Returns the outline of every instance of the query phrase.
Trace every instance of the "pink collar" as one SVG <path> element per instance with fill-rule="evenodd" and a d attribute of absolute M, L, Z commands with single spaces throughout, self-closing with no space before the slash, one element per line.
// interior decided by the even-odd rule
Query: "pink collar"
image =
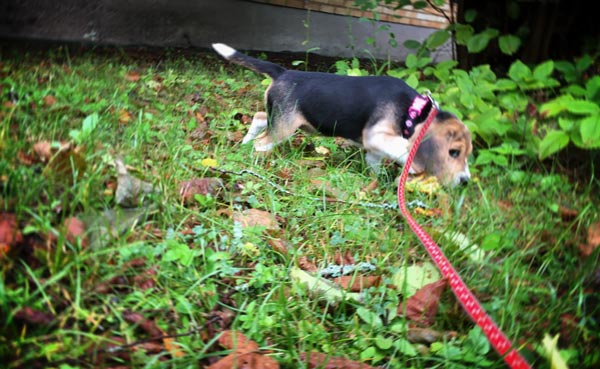
<path fill-rule="evenodd" d="M 406 120 L 402 124 L 402 134 L 404 138 L 410 138 L 414 132 L 416 125 L 420 123 L 427 117 L 427 113 L 430 111 L 432 104 L 432 100 L 428 96 L 424 95 L 417 95 L 408 109 L 408 116 Z"/>

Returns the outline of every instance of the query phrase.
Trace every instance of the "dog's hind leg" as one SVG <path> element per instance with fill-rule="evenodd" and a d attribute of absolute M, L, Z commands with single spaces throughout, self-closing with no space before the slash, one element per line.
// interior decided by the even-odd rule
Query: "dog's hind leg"
<path fill-rule="evenodd" d="M 245 144 L 253 140 L 263 132 L 267 129 L 268 123 L 267 112 L 257 112 L 254 116 L 249 129 L 242 141 L 242 144 Z"/>
<path fill-rule="evenodd" d="M 365 160 L 370 169 L 376 174 L 378 174 L 381 172 L 383 155 L 380 154 L 375 152 L 369 151 L 367 151 L 365 156 Z"/>
<path fill-rule="evenodd" d="M 302 128 L 310 131 L 312 127 L 300 113 L 296 111 L 292 111 L 283 115 L 274 117 L 270 117 L 272 120 L 270 126 L 268 126 L 266 130 L 259 135 L 254 142 L 254 147 L 256 151 L 269 151 L 276 145 L 285 139 L 293 135 L 296 131 L 298 129 Z"/>

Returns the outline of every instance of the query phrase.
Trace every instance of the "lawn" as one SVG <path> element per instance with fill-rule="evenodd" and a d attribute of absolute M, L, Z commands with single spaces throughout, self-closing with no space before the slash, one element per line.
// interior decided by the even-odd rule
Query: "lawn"
<path fill-rule="evenodd" d="M 0 48 L 0 359 L 10 368 L 176 368 L 229 367 L 220 359 L 231 353 L 253 355 L 251 367 L 311 368 L 329 358 L 341 368 L 358 367 L 356 362 L 389 368 L 505 368 L 504 363 L 465 314 L 447 286 L 416 318 L 402 307 L 418 291 L 438 279 L 426 252 L 394 206 L 399 168 L 391 163 L 377 177 L 367 169 L 362 151 L 335 139 L 297 135 L 267 155 L 259 155 L 240 142 L 255 111 L 263 110 L 264 77 L 225 62 L 211 52 L 97 48 L 53 44 L 31 50 L 12 44 Z M 600 298 L 598 180 L 585 165 L 577 171 L 557 157 L 542 162 L 513 157 L 507 165 L 471 164 L 473 180 L 467 187 L 446 190 L 423 178 L 412 179 L 412 212 L 438 243 L 487 311 L 535 368 L 550 368 L 547 354 L 558 353 L 571 367 L 590 368 L 600 366 Z M 307 67 L 335 73 L 333 63 L 309 63 Z M 542 344 L 544 337 L 559 335 L 555 350 Z M 474 159 L 483 144 L 476 140 Z"/>

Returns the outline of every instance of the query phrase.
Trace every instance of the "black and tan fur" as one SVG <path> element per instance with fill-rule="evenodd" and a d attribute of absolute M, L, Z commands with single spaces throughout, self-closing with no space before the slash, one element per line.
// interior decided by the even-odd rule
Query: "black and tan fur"
<path fill-rule="evenodd" d="M 403 165 L 409 150 L 421 126 L 417 126 L 416 131 L 408 140 L 400 133 L 400 123 L 407 119 L 407 110 L 418 93 L 400 79 L 386 76 L 374 76 L 354 77 L 315 72 L 305 72 L 288 70 L 276 64 L 247 56 L 223 44 L 213 44 L 214 49 L 225 58 L 230 61 L 271 77 L 272 82 L 265 92 L 266 112 L 257 112 L 243 143 L 253 140 L 256 151 L 267 151 L 299 129 L 324 135 L 344 137 L 364 147 L 368 164 L 377 170 L 383 158 L 389 158 Z M 472 149 L 470 132 L 464 124 L 451 113 L 439 111 L 420 147 L 411 168 L 412 172 L 424 172 L 436 176 L 443 184 L 454 185 L 467 182 L 470 178 L 467 159 Z"/>

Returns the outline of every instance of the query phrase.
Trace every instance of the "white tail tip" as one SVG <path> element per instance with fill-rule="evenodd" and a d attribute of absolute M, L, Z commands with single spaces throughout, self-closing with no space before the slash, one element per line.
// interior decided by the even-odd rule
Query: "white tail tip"
<path fill-rule="evenodd" d="M 225 58 L 228 59 L 236 53 L 236 50 L 225 44 L 219 43 L 215 43 L 211 45 L 217 52 Z"/>

